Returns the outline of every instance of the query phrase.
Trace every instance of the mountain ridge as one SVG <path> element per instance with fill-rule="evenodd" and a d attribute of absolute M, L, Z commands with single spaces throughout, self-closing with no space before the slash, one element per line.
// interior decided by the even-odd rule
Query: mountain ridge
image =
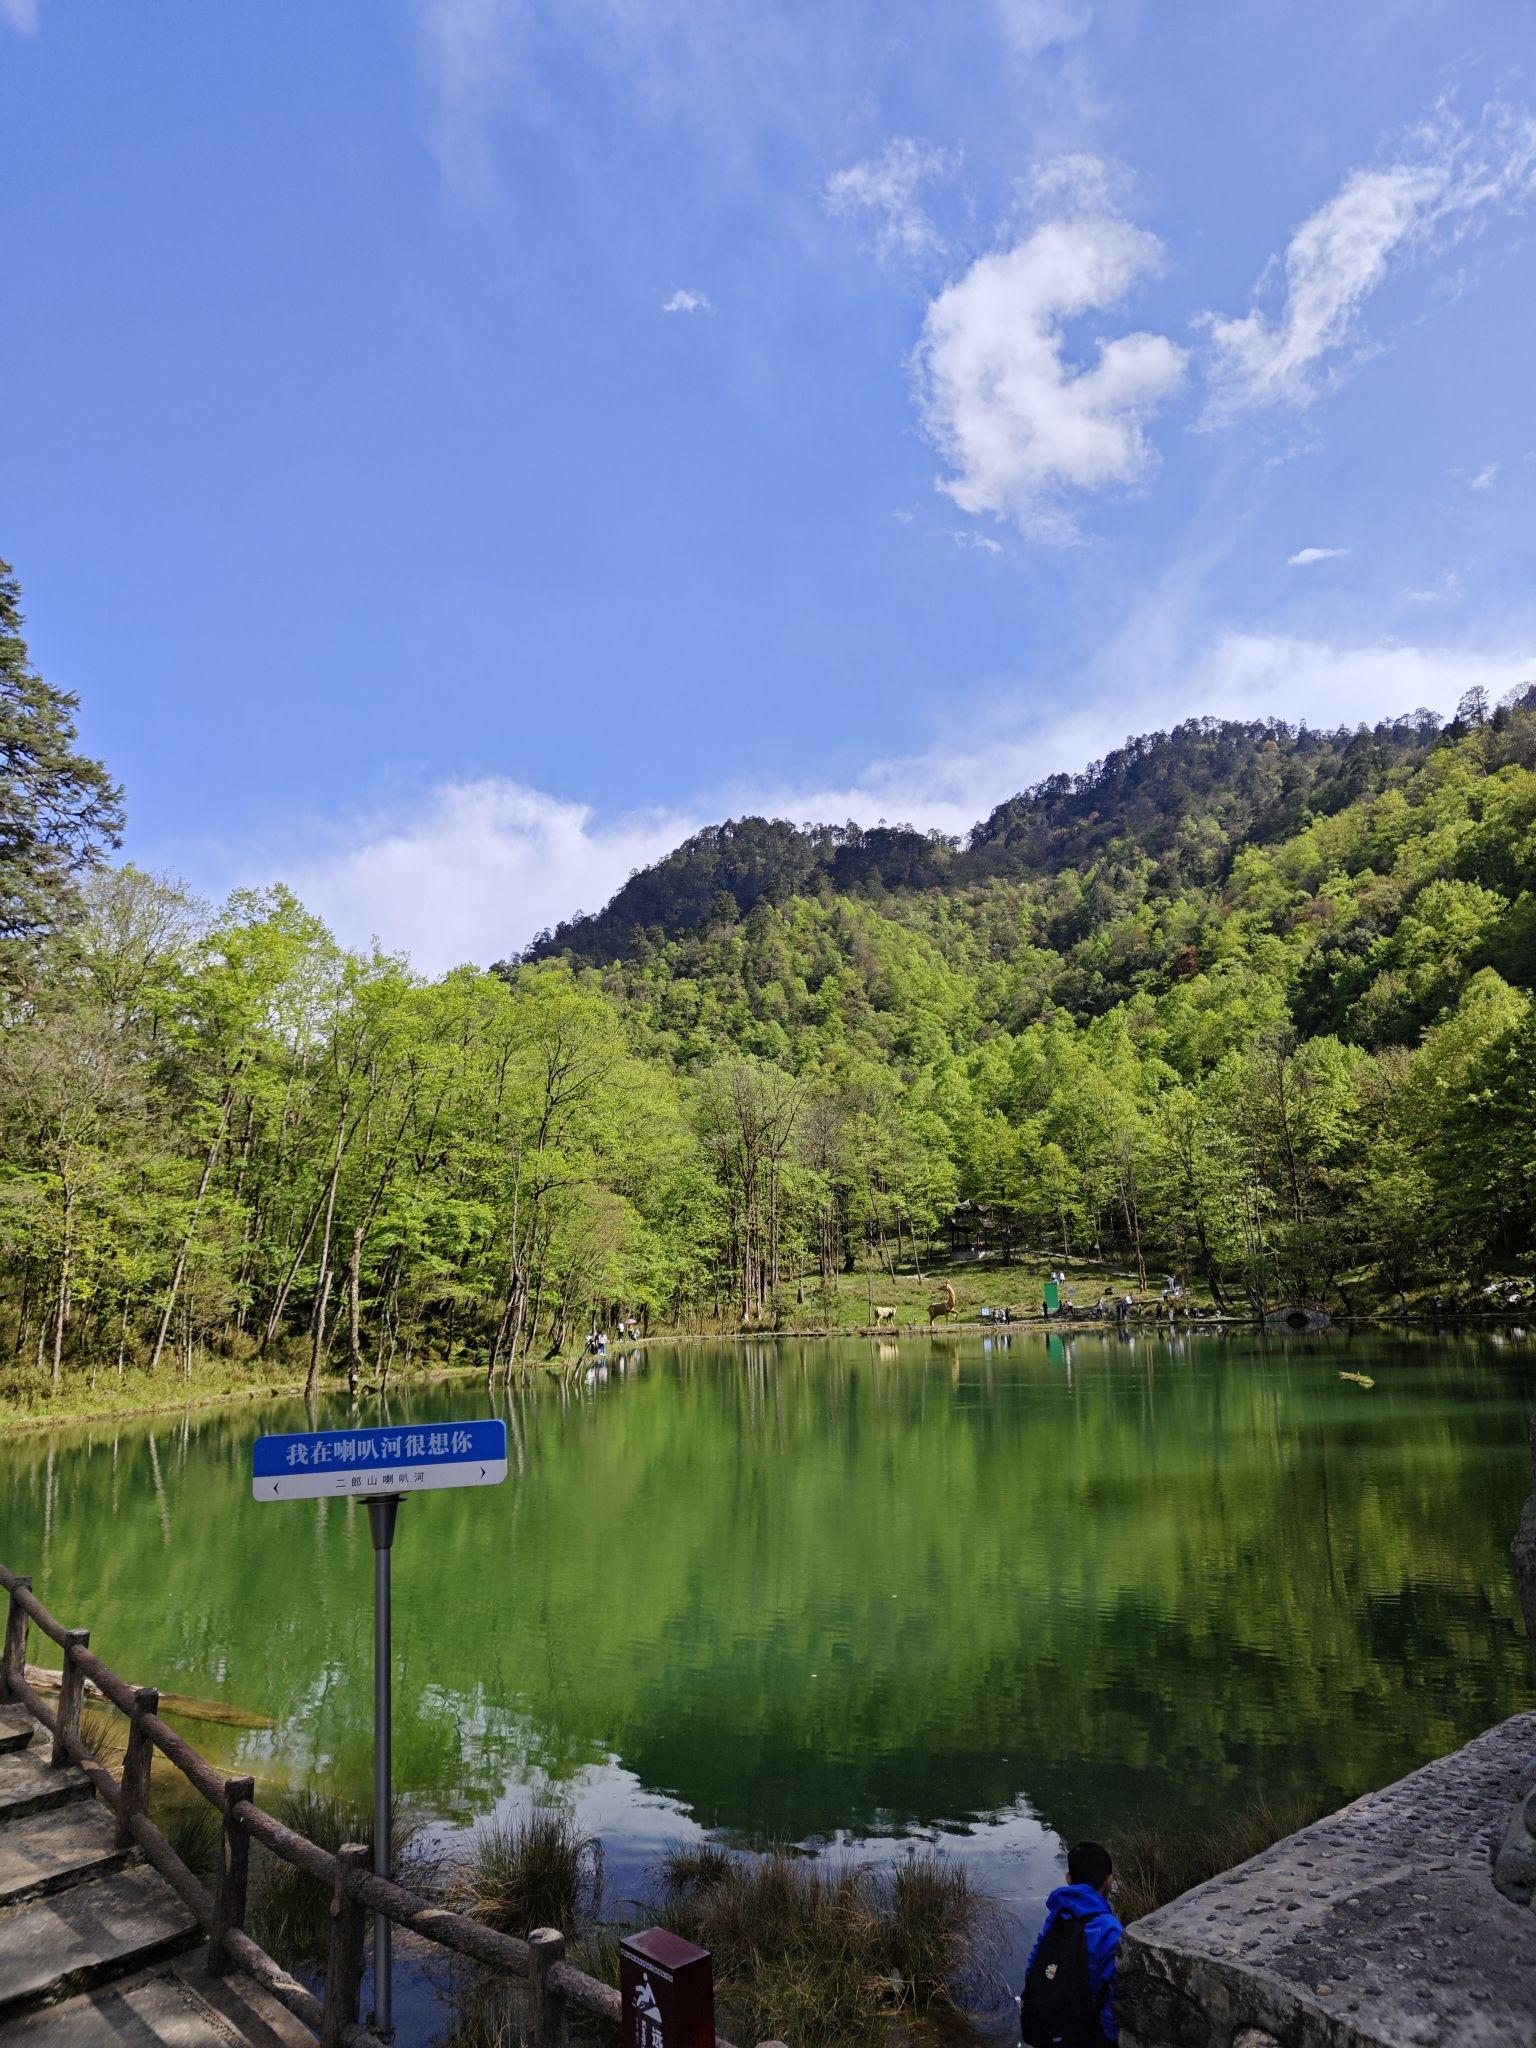
<path fill-rule="evenodd" d="M 1275 718 L 1236 720 L 1197 716 L 1164 731 L 1134 736 L 1075 774 L 1056 772 L 999 803 L 962 839 L 904 824 L 803 824 L 752 814 L 704 827 L 658 861 L 635 871 L 600 910 L 575 914 L 541 933 L 516 957 L 525 964 L 560 956 L 592 966 L 622 960 L 647 947 L 745 917 L 761 902 L 780 905 L 798 895 L 825 893 L 875 898 L 968 888 L 989 881 L 1038 879 L 1091 864 L 1124 842 L 1153 861 L 1163 884 L 1218 881 L 1244 844 L 1270 844 L 1411 772 L 1435 746 L 1452 741 L 1490 715 L 1484 692 L 1471 691 L 1448 722 L 1427 708 L 1369 725 L 1316 728 Z M 1507 698 L 1506 706 L 1530 696 L 1533 685 Z"/>

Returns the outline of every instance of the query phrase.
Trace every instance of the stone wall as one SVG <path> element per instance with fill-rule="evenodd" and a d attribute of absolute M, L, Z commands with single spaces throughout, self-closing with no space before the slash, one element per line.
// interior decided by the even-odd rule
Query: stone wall
<path fill-rule="evenodd" d="M 1536 1714 L 1521 1714 L 1471 1744 L 1301 1832 L 1131 1926 L 1122 1951 L 1119 1998 L 1124 2048 L 1536 2048 L 1536 1911 L 1495 1890 L 1492 1866 L 1523 1795 L 1536 1786 Z"/>

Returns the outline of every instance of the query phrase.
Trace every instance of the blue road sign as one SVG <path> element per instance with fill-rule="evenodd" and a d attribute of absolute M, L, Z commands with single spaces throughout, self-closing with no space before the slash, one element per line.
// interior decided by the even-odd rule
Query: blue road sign
<path fill-rule="evenodd" d="M 253 1445 L 253 1493 L 259 1501 L 341 1496 L 373 1500 L 438 1488 L 499 1484 L 508 1476 L 506 1426 L 502 1420 L 481 1420 L 260 1436 Z"/>

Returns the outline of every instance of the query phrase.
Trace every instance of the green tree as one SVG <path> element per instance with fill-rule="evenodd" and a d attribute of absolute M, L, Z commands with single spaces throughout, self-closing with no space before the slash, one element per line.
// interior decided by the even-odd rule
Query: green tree
<path fill-rule="evenodd" d="M 20 586 L 10 566 L 0 559 L 0 971 L 14 978 L 38 940 L 62 926 L 74 914 L 78 876 L 120 843 L 123 818 L 120 792 L 103 766 L 77 752 L 74 717 L 79 700 L 45 682 L 32 665 L 21 629 Z"/>

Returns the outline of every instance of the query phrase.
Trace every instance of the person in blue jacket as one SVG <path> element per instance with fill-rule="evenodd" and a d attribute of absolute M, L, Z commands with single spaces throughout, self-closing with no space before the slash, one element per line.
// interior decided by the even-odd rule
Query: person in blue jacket
<path fill-rule="evenodd" d="M 1097 2008 L 1099 2032 L 1104 2042 L 1119 2042 L 1119 2027 L 1114 2007 L 1114 1990 L 1119 1948 L 1125 1928 L 1108 1902 L 1113 1880 L 1113 1864 L 1108 1850 L 1096 1842 L 1082 1841 L 1069 1848 L 1067 1883 L 1054 1889 L 1047 1899 L 1048 1913 L 1030 1955 L 1025 1982 L 1053 1926 L 1064 1913 L 1083 1922 L 1090 1992 Z"/>

